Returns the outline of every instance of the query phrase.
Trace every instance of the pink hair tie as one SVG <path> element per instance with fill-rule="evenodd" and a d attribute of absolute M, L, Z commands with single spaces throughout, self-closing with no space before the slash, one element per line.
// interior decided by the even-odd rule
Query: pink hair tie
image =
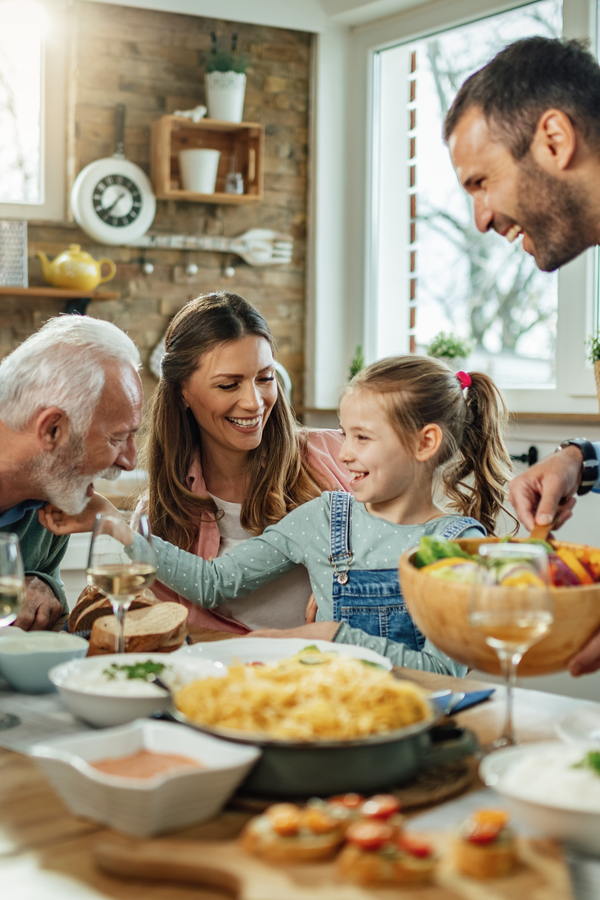
<path fill-rule="evenodd" d="M 472 380 L 469 374 L 463 371 L 456 372 L 456 376 L 460 383 L 463 390 L 471 386 Z"/>

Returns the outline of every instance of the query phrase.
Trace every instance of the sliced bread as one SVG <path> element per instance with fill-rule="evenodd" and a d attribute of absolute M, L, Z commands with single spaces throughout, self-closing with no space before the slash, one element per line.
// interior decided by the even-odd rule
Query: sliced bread
<path fill-rule="evenodd" d="M 166 651 L 175 649 L 182 644 L 187 633 L 186 622 L 188 609 L 180 603 L 158 602 L 158 604 L 127 612 L 125 623 L 125 652 Z M 115 652 L 117 633 L 117 621 L 113 614 L 97 618 L 93 625 L 90 640 L 90 654 Z"/>
<path fill-rule="evenodd" d="M 84 590 L 70 614 L 68 622 L 68 626 L 71 633 L 91 630 L 94 622 L 101 617 L 112 614 L 112 605 L 110 601 L 102 592 L 95 588 L 89 587 Z M 133 600 L 129 610 L 133 610 L 153 605 L 162 602 L 148 589 L 143 589 Z"/>

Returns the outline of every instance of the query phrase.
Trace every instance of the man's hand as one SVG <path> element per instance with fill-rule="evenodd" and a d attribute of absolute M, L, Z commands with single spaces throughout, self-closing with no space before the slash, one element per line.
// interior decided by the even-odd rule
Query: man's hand
<path fill-rule="evenodd" d="M 24 605 L 13 625 L 27 631 L 32 630 L 50 630 L 62 613 L 61 604 L 47 583 L 35 576 L 27 576 L 25 580 L 26 588 L 26 593 Z"/>
<path fill-rule="evenodd" d="M 562 498 L 566 498 L 561 515 L 554 527 L 558 528 L 571 517 L 576 501 L 574 495 L 579 485 L 583 459 L 582 452 L 575 446 L 571 445 L 537 464 L 511 481 L 509 491 L 509 498 L 519 519 L 530 533 L 536 524 L 547 525 L 553 522 L 557 507 Z"/>
<path fill-rule="evenodd" d="M 569 671 L 573 677 L 577 677 L 595 672 L 600 668 L 600 631 L 598 631 L 569 663 Z"/>
<path fill-rule="evenodd" d="M 280 638 L 301 638 L 316 639 L 330 641 L 337 630 L 339 626 L 339 622 L 317 622 L 289 629 L 260 629 L 251 633 L 251 637 Z"/>

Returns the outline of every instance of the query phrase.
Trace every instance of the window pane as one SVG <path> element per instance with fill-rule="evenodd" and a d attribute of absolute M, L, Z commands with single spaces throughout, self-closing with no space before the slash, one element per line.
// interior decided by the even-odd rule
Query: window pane
<path fill-rule="evenodd" d="M 3 0 L 0 4 L 0 203 L 43 203 L 41 131 L 43 21 L 44 13 L 37 4 L 21 0 Z"/>
<path fill-rule="evenodd" d="M 380 139 L 383 143 L 383 118 L 392 107 L 386 98 L 393 86 L 385 80 L 395 55 L 395 67 L 404 66 L 405 80 L 395 78 L 395 109 L 404 109 L 408 131 L 405 141 L 408 148 L 408 191 L 404 187 L 403 214 L 413 227 L 398 226 L 399 249 L 407 244 L 400 237 L 408 231 L 408 323 L 411 351 L 425 354 L 428 343 L 442 330 L 471 340 L 474 348 L 468 363 L 469 368 L 489 372 L 500 386 L 515 388 L 555 386 L 555 345 L 557 310 L 557 274 L 539 272 L 533 259 L 522 251 L 520 240 L 512 245 L 496 233 L 480 235 L 474 223 L 472 202 L 459 185 L 441 136 L 443 118 L 462 82 L 512 40 L 535 34 L 557 36 L 561 33 L 562 7 L 560 0 L 546 0 L 380 53 Z"/>

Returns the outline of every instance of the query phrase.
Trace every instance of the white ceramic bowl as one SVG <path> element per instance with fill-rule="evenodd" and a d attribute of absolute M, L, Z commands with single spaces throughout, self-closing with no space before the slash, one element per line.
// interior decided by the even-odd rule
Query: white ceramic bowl
<path fill-rule="evenodd" d="M 140 720 L 125 726 L 63 738 L 33 747 L 31 753 L 55 790 L 73 814 L 96 821 L 136 837 L 147 837 L 208 819 L 217 814 L 257 760 L 261 752 L 258 748 L 222 741 L 175 724 Z M 175 771 L 150 778 L 130 779 L 108 775 L 89 765 L 92 761 L 130 755 L 142 749 L 163 753 L 173 753 L 190 757 L 204 764 L 208 768 Z"/>
<path fill-rule="evenodd" d="M 279 639 L 243 637 L 228 640 L 197 643 L 183 647 L 173 655 L 178 657 L 198 658 L 219 661 L 225 665 L 256 662 L 270 663 L 293 656 L 308 646 L 316 646 L 323 652 L 336 652 L 341 656 L 362 659 L 378 664 L 391 671 L 392 664 L 389 659 L 367 648 L 353 645 L 317 640 L 290 638 Z"/>
<path fill-rule="evenodd" d="M 20 692 L 31 693 L 47 693 L 55 689 L 49 678 L 49 671 L 58 664 L 85 657 L 88 650 L 88 642 L 83 638 L 63 632 L 46 632 L 42 631 L 26 632 L 10 627 L 0 629 L 2 636 L 0 643 L 0 672 L 13 688 Z"/>
<path fill-rule="evenodd" d="M 492 753 L 483 760 L 480 766 L 480 775 L 487 785 L 501 794 L 520 817 L 542 835 L 563 841 L 577 849 L 600 856 L 600 777 L 594 773 L 572 767 L 584 757 L 590 745 L 568 745 L 558 742 L 543 742 L 502 749 Z M 550 783 L 546 787 L 538 781 L 540 773 L 552 771 Z M 581 779 L 587 775 L 591 779 L 591 789 Z M 595 801 L 596 787 L 599 799 Z"/>
<path fill-rule="evenodd" d="M 48 675 L 69 710 L 74 715 L 95 726 L 106 727 L 121 725 L 139 718 L 148 716 L 157 710 L 167 710 L 170 706 L 170 697 L 157 686 L 138 681 L 127 684 L 128 695 L 116 693 L 122 689 L 104 678 L 101 674 L 112 665 L 129 665 L 150 660 L 162 663 L 169 668 L 160 677 L 174 687 L 180 686 L 195 678 L 225 675 L 227 670 L 222 664 L 210 659 L 179 657 L 174 654 L 133 653 L 124 655 L 110 654 L 91 657 L 62 664 L 52 669 Z"/>

